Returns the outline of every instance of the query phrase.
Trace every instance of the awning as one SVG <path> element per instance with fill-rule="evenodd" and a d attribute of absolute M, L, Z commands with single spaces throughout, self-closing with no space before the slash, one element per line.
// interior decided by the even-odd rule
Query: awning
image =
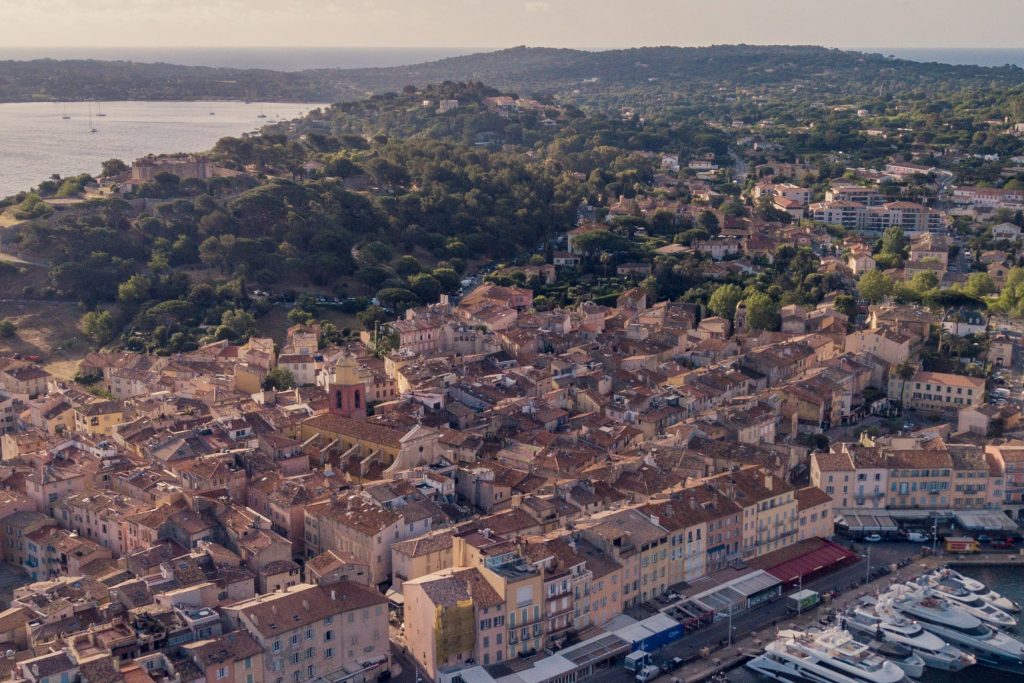
<path fill-rule="evenodd" d="M 692 596 L 691 600 L 704 608 L 722 614 L 746 607 L 749 599 L 753 596 L 766 590 L 773 589 L 780 583 L 776 577 L 761 570 L 756 570 L 729 582 L 698 594 Z"/>
<path fill-rule="evenodd" d="M 784 583 L 796 582 L 802 578 L 857 557 L 854 553 L 840 546 L 830 542 L 824 541 L 819 547 L 809 552 L 781 563 L 772 567 L 768 567 L 764 570 Z"/>
<path fill-rule="evenodd" d="M 877 514 L 879 515 L 856 513 L 843 513 L 842 518 L 843 522 L 851 532 L 858 533 L 876 532 L 883 533 L 892 533 L 898 531 L 899 527 L 892 517 L 886 514 Z"/>
<path fill-rule="evenodd" d="M 999 511 L 963 511 L 954 513 L 957 523 L 963 528 L 968 530 L 991 531 L 1014 531 L 1018 528 L 1016 524 L 1004 514 Z"/>

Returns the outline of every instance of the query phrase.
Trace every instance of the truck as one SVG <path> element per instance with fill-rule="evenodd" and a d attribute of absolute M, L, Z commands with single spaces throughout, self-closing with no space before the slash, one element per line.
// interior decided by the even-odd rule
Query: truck
<path fill-rule="evenodd" d="M 645 667 L 653 664 L 651 654 L 642 650 L 632 652 L 625 657 L 624 666 L 627 671 L 635 672 L 639 672 Z"/>
<path fill-rule="evenodd" d="M 815 591 L 807 589 L 803 589 L 788 596 L 787 609 L 793 613 L 801 613 L 819 604 L 821 597 L 819 593 Z"/>
<path fill-rule="evenodd" d="M 944 547 L 946 552 L 957 553 L 975 553 L 979 551 L 979 544 L 976 539 L 969 537 L 947 537 L 944 541 Z"/>

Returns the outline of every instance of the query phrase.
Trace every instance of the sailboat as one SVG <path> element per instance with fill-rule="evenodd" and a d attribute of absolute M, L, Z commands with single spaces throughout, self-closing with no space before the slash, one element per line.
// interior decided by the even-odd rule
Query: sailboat
<path fill-rule="evenodd" d="M 64 104 L 63 109 L 62 119 L 67 120 L 71 118 L 67 113 L 66 106 L 66 104 Z"/>
<path fill-rule="evenodd" d="M 98 131 L 94 126 L 93 128 L 92 119 L 91 103 L 90 102 L 89 109 L 89 132 L 92 133 L 97 133 Z"/>
<path fill-rule="evenodd" d="M 97 111 L 96 116 L 99 117 L 106 117 L 106 114 L 101 112 L 100 102 L 97 102 Z"/>

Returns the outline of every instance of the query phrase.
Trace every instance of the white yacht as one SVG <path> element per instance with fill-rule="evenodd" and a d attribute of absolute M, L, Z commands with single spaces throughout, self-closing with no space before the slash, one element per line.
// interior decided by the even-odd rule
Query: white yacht
<path fill-rule="evenodd" d="M 930 585 L 925 579 L 919 579 L 906 584 L 913 589 L 923 590 L 926 595 L 933 595 L 949 601 L 989 625 L 997 628 L 1008 629 L 1016 627 L 1018 623 L 1016 618 L 982 599 L 974 594 L 957 588 L 952 588 L 942 584 Z"/>
<path fill-rule="evenodd" d="M 938 636 L 923 629 L 920 624 L 897 613 L 881 610 L 873 598 L 863 598 L 860 604 L 852 608 L 843 616 L 842 625 L 859 639 L 876 639 L 907 646 L 924 661 L 926 666 L 939 670 L 956 672 L 976 663 L 976 657 L 948 643 Z"/>
<path fill-rule="evenodd" d="M 879 655 L 870 651 L 866 645 L 856 642 L 848 632 L 838 628 L 832 627 L 819 632 L 804 632 L 793 630 L 780 631 L 775 641 L 767 645 L 765 652 L 747 663 L 747 667 L 765 677 L 789 683 L 808 681 L 816 683 L 900 683 L 907 680 L 906 672 L 894 663 Z"/>
<path fill-rule="evenodd" d="M 905 672 L 908 677 L 917 679 L 923 675 L 925 667 L 925 663 L 923 659 L 912 651 L 908 646 L 885 640 L 872 640 L 866 643 L 869 650 L 889 660 Z"/>
<path fill-rule="evenodd" d="M 965 576 L 950 568 L 939 568 L 925 575 L 930 585 L 941 585 L 960 590 L 978 597 L 984 601 L 1008 613 L 1017 613 L 1021 610 L 1020 605 L 1014 601 L 985 586 L 982 582 Z"/>
<path fill-rule="evenodd" d="M 1024 643 L 1010 635 L 988 626 L 977 617 L 968 613 L 959 606 L 933 595 L 926 595 L 924 591 L 898 585 L 880 597 L 878 601 L 880 611 L 891 610 L 917 622 L 925 629 L 954 645 L 974 655 L 978 663 L 991 668 L 1024 675 Z"/>

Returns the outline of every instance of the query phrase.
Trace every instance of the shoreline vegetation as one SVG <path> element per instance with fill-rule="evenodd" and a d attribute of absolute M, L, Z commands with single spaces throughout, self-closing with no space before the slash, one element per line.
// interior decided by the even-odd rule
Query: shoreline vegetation
<path fill-rule="evenodd" d="M 817 86 L 810 80 L 805 86 L 814 89 L 834 85 L 839 77 L 861 84 L 867 92 L 880 88 L 906 88 L 951 79 L 980 86 L 1017 85 L 1024 82 L 1024 69 L 1016 66 L 988 67 L 919 62 L 872 53 L 808 46 L 725 45 L 697 48 L 653 47 L 593 52 L 579 50 L 520 47 L 442 59 L 407 66 L 290 71 L 189 66 L 121 61 L 36 59 L 0 61 L 0 102 L 103 100 L 199 100 L 206 99 L 302 101 L 348 101 L 383 92 L 398 91 L 407 85 L 474 80 L 523 94 L 561 96 L 580 103 L 610 103 L 627 91 L 654 93 L 709 84 L 761 83 L 778 85 L 813 76 L 823 79 Z"/>

